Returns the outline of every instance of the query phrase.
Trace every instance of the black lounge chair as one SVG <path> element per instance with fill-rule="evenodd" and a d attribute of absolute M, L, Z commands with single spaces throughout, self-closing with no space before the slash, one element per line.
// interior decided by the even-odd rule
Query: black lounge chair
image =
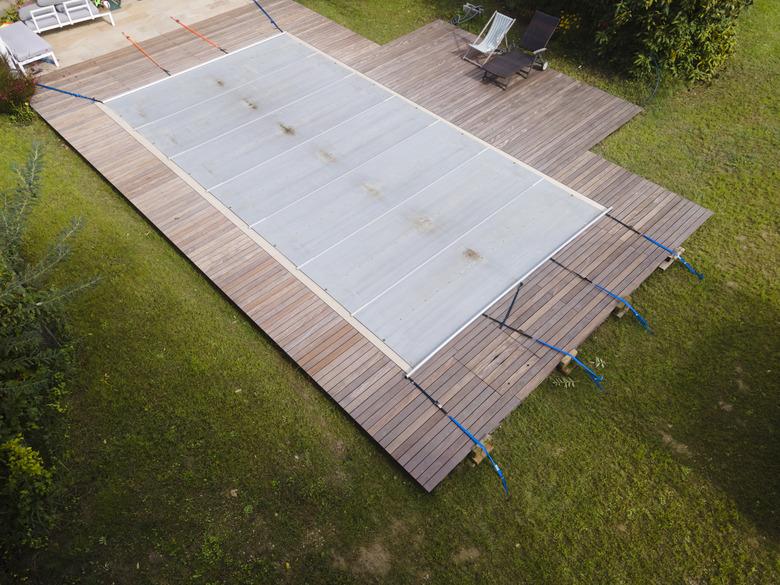
<path fill-rule="evenodd" d="M 542 70 L 547 70 L 547 62 L 542 55 L 547 49 L 547 44 L 555 31 L 560 19 L 537 10 L 523 35 L 520 48 L 515 48 L 510 52 L 496 56 L 483 65 L 483 81 L 493 82 L 506 90 L 513 75 L 518 74 L 526 79 L 533 68 L 537 67 Z M 502 82 L 501 78 L 507 80 Z"/>

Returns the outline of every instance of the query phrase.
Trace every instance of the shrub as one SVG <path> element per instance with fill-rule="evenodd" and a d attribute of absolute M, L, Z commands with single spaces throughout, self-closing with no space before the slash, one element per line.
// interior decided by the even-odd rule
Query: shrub
<path fill-rule="evenodd" d="M 640 72 L 652 71 L 654 58 L 672 75 L 694 81 L 699 81 L 711 79 L 723 65 L 735 47 L 736 20 L 746 0 L 624 0 L 614 3 L 613 12 L 600 22 L 596 40 L 601 52 L 612 55 Z"/>
<path fill-rule="evenodd" d="M 0 444 L 0 541 L 38 549 L 45 541 L 45 535 L 51 520 L 50 509 L 48 502 L 52 485 L 52 472 L 44 467 L 43 460 L 39 452 L 25 444 L 21 435 Z"/>
<path fill-rule="evenodd" d="M 8 558 L 21 547 L 39 546 L 45 539 L 45 530 L 50 520 L 48 496 L 51 486 L 53 470 L 46 467 L 43 457 L 54 448 L 54 437 L 61 429 L 57 419 L 64 409 L 62 401 L 66 391 L 65 380 L 72 363 L 72 349 L 67 340 L 61 302 L 75 292 L 91 285 L 92 281 L 65 288 L 50 286 L 49 281 L 52 272 L 69 254 L 69 241 L 80 227 L 76 220 L 56 238 L 39 260 L 32 262 L 23 254 L 23 243 L 31 211 L 39 199 L 42 158 L 39 148 L 34 147 L 24 169 L 17 170 L 19 180 L 16 187 L 0 195 L 0 527 L 0 557 Z"/>
<path fill-rule="evenodd" d="M 32 76 L 23 74 L 12 69 L 4 59 L 0 56 L 0 113 L 4 113 L 8 114 L 13 113 L 15 109 L 28 102 L 36 91 L 35 80 Z"/>
<path fill-rule="evenodd" d="M 29 216 L 39 198 L 39 184 L 42 163 L 39 148 L 34 148 L 25 168 L 18 171 L 20 185 L 2 196 L 0 215 L 0 442 L 34 431 L 42 434 L 41 423 L 58 411 L 62 392 L 62 375 L 68 368 L 70 360 L 70 349 L 56 340 L 62 329 L 62 321 L 58 302 L 68 291 L 47 286 L 47 280 L 55 266 L 63 260 L 69 252 L 68 241 L 79 227 L 76 223 L 59 236 L 39 261 L 30 264 L 23 254 L 22 246 Z"/>
<path fill-rule="evenodd" d="M 23 103 L 13 107 L 10 117 L 11 121 L 15 124 L 22 126 L 30 125 L 36 119 L 36 114 L 28 102 Z"/>
<path fill-rule="evenodd" d="M 639 74 L 653 72 L 656 63 L 672 75 L 692 81 L 710 80 L 723 65 L 735 46 L 736 21 L 742 9 L 753 0 L 593 0 L 589 2 L 578 0 L 547 0 L 540 3 L 539 8 L 554 14 L 566 14 L 568 23 L 576 22 L 582 37 L 589 40 L 599 55 L 618 67 Z M 528 9 L 529 0 L 509 0 L 505 3 L 512 9 Z"/>
<path fill-rule="evenodd" d="M 4 13 L 0 14 L 0 22 L 13 22 L 19 20 L 19 10 L 24 4 L 26 0 L 13 0 L 7 8 Z"/>

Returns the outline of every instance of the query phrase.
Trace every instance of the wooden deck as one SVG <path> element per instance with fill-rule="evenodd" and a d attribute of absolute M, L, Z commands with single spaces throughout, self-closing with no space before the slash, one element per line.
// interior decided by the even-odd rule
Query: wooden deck
<path fill-rule="evenodd" d="M 406 380 L 401 369 L 237 226 L 93 103 L 43 91 L 32 102 L 36 110 L 158 229 L 283 350 L 425 489 L 431 491 L 471 451 L 471 441 Z M 613 210 L 611 214 L 673 247 L 680 244 L 710 216 L 710 212 L 587 151 L 639 112 L 638 107 L 554 71 L 538 72 L 506 91 L 479 82 L 479 71 L 459 58 L 468 35 L 444 22 L 435 22 L 382 47 L 289 0 L 274 0 L 263 4 L 284 29 L 419 104 Z M 480 438 L 492 431 L 557 365 L 560 355 L 481 318 L 464 330 L 421 368 L 414 378 Z M 550 261 L 525 281 L 508 323 L 570 350 L 582 343 L 607 317 L 616 303 L 586 282 Z M 606 216 L 560 252 L 555 260 L 621 294 L 629 294 L 664 261 L 667 254 Z M 166 76 L 131 47 L 48 75 L 42 82 L 100 98 L 108 98 Z M 256 8 L 251 5 L 199 23 L 196 28 L 230 51 L 276 33 Z M 219 56 L 216 50 L 182 29 L 143 43 L 147 52 L 174 73 Z M 501 319 L 511 299 L 511 292 L 487 311 Z"/>

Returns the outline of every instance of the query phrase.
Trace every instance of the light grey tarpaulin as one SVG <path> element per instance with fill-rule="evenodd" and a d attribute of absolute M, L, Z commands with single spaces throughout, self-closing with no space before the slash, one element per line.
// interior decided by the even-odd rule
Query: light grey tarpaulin
<path fill-rule="evenodd" d="M 271 244 L 410 365 L 421 363 L 496 299 L 604 213 L 606 209 L 498 151 L 284 33 L 168 79 L 110 100 L 109 107 Z"/>

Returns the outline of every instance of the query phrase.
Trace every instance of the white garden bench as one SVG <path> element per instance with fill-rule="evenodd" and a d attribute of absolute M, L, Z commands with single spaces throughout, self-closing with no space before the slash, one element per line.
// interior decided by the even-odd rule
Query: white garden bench
<path fill-rule="evenodd" d="M 53 3 L 47 6 L 40 6 L 26 11 L 20 11 L 20 18 L 30 29 L 37 33 L 65 27 L 92 20 L 103 18 L 115 26 L 114 20 L 110 11 L 100 11 L 91 0 L 69 0 L 61 3 Z"/>

